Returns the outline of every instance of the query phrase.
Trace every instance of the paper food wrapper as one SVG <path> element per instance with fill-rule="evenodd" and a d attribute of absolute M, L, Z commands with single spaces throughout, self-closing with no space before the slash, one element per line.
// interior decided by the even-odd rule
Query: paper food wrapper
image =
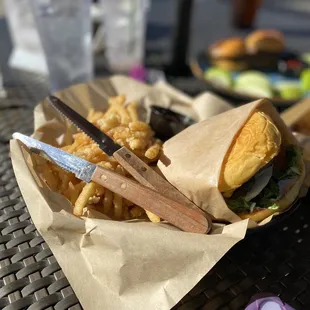
<path fill-rule="evenodd" d="M 295 136 L 303 149 L 303 156 L 306 163 L 306 169 L 307 173 L 306 178 L 306 184 L 310 187 L 310 98 L 306 98 L 281 113 L 281 117 L 289 128 L 293 131 Z"/>
<path fill-rule="evenodd" d="M 163 154 L 158 163 L 158 167 L 170 183 L 197 205 L 217 219 L 224 220 L 234 223 L 242 219 L 228 208 L 222 195 L 218 189 L 218 184 L 224 158 L 228 151 L 235 137 L 254 111 L 255 109 L 259 109 L 269 115 L 281 133 L 282 138 L 282 142 L 297 143 L 295 138 L 285 124 L 276 110 L 268 100 L 258 100 L 240 107 L 233 109 L 191 126 L 172 138 L 163 144 Z"/>
<path fill-rule="evenodd" d="M 51 191 L 37 179 L 36 168 L 31 165 L 31 156 L 17 141 L 11 140 L 11 154 L 13 166 L 19 186 L 35 226 L 48 244 L 85 310 L 112 309 L 169 309 L 191 290 L 228 250 L 244 237 L 248 224 L 247 220 L 225 226 L 214 225 L 211 234 L 207 235 L 183 232 L 167 224 L 156 224 L 140 221 L 120 222 L 91 217 L 78 218 L 72 215 L 72 206 L 63 196 Z M 60 98 L 85 117 L 90 108 L 106 109 L 111 86 L 117 94 L 126 94 L 128 101 L 135 100 L 142 102 L 152 92 L 152 100 L 156 101 L 154 97 L 153 88 L 120 76 L 105 80 L 100 80 L 87 84 L 78 85 L 57 93 Z M 71 140 L 70 124 L 44 101 L 35 110 L 35 131 L 34 136 L 54 145 Z M 181 101 L 174 97 L 172 101 L 181 106 Z M 188 108 L 189 102 L 183 104 Z M 159 98 L 163 97 L 159 90 Z M 167 98 L 170 94 L 164 93 Z M 157 106 L 162 103 L 157 101 Z"/>
<path fill-rule="evenodd" d="M 5 9 L 11 36 L 13 43 L 13 50 L 9 60 L 9 65 L 13 68 L 24 70 L 41 74 L 46 75 L 48 74 L 48 70 L 45 55 L 41 43 L 37 28 L 36 27 L 30 4 L 28 0 L 4 0 Z"/>
<path fill-rule="evenodd" d="M 307 125 L 305 126 L 310 132 L 310 98 L 306 98 L 289 108 L 283 112 L 281 113 L 281 117 L 284 121 L 288 127 L 294 129 L 295 125 L 296 126 L 300 128 L 303 127 L 300 125 Z"/>

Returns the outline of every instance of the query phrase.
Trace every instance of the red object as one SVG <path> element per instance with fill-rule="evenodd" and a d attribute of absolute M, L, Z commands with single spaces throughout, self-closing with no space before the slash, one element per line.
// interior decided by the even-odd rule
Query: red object
<path fill-rule="evenodd" d="M 287 67 L 291 69 L 298 68 L 302 66 L 302 63 L 300 61 L 296 60 L 288 60 L 287 63 Z"/>

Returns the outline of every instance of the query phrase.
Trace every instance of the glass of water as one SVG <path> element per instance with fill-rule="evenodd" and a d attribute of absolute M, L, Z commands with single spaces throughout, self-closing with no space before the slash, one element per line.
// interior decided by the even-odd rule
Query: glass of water
<path fill-rule="evenodd" d="M 90 13 L 90 0 L 31 0 L 31 5 L 42 45 L 45 55 L 49 72 L 50 90 L 54 92 L 72 85 L 85 82 L 93 78 L 92 32 Z"/>
<path fill-rule="evenodd" d="M 147 11 L 150 0 L 101 0 L 101 4 L 104 11 L 103 20 L 105 35 L 105 40 L 106 56 L 110 69 L 116 72 L 127 72 L 135 67 L 143 64 L 145 44 L 145 34 Z"/>

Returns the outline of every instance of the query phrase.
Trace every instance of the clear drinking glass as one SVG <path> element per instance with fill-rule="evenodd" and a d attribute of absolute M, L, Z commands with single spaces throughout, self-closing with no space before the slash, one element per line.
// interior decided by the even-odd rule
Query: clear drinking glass
<path fill-rule="evenodd" d="M 147 11 L 150 0 L 101 0 L 103 11 L 103 21 L 105 34 L 104 36 L 105 42 L 106 56 L 110 69 L 116 72 L 127 72 L 134 67 L 143 64 L 145 45 L 145 34 Z"/>
<path fill-rule="evenodd" d="M 90 13 L 90 0 L 30 0 L 40 38 L 45 54 L 49 72 L 50 87 L 51 91 L 56 91 L 70 86 L 74 84 L 85 82 L 93 78 L 92 32 Z"/>

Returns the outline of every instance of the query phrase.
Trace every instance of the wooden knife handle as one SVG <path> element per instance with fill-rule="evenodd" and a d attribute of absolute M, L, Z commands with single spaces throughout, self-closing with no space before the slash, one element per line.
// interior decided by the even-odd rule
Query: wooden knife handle
<path fill-rule="evenodd" d="M 117 151 L 113 154 L 114 158 L 140 183 L 159 192 L 163 195 L 186 206 L 187 207 L 198 211 L 204 214 L 208 221 L 210 229 L 212 222 L 211 217 L 206 213 L 200 209 L 191 201 L 185 196 L 166 180 L 157 173 L 137 156 L 125 147 L 123 147 Z"/>
<path fill-rule="evenodd" d="M 162 195 L 158 192 L 114 172 L 100 167 L 97 167 L 93 175 L 92 180 L 97 183 L 110 190 L 129 200 L 135 204 L 155 214 L 177 227 L 187 232 L 200 233 L 206 233 L 210 230 L 210 225 L 206 217 L 202 213 L 187 207 Z"/>
<path fill-rule="evenodd" d="M 113 154 L 114 158 L 140 183 L 146 186 L 156 190 L 163 194 L 165 196 L 170 198 L 170 199 L 178 201 L 190 208 L 197 209 L 201 210 L 179 191 L 172 185 L 166 180 L 157 173 L 137 156 L 127 148 L 123 147 L 117 151 Z"/>

